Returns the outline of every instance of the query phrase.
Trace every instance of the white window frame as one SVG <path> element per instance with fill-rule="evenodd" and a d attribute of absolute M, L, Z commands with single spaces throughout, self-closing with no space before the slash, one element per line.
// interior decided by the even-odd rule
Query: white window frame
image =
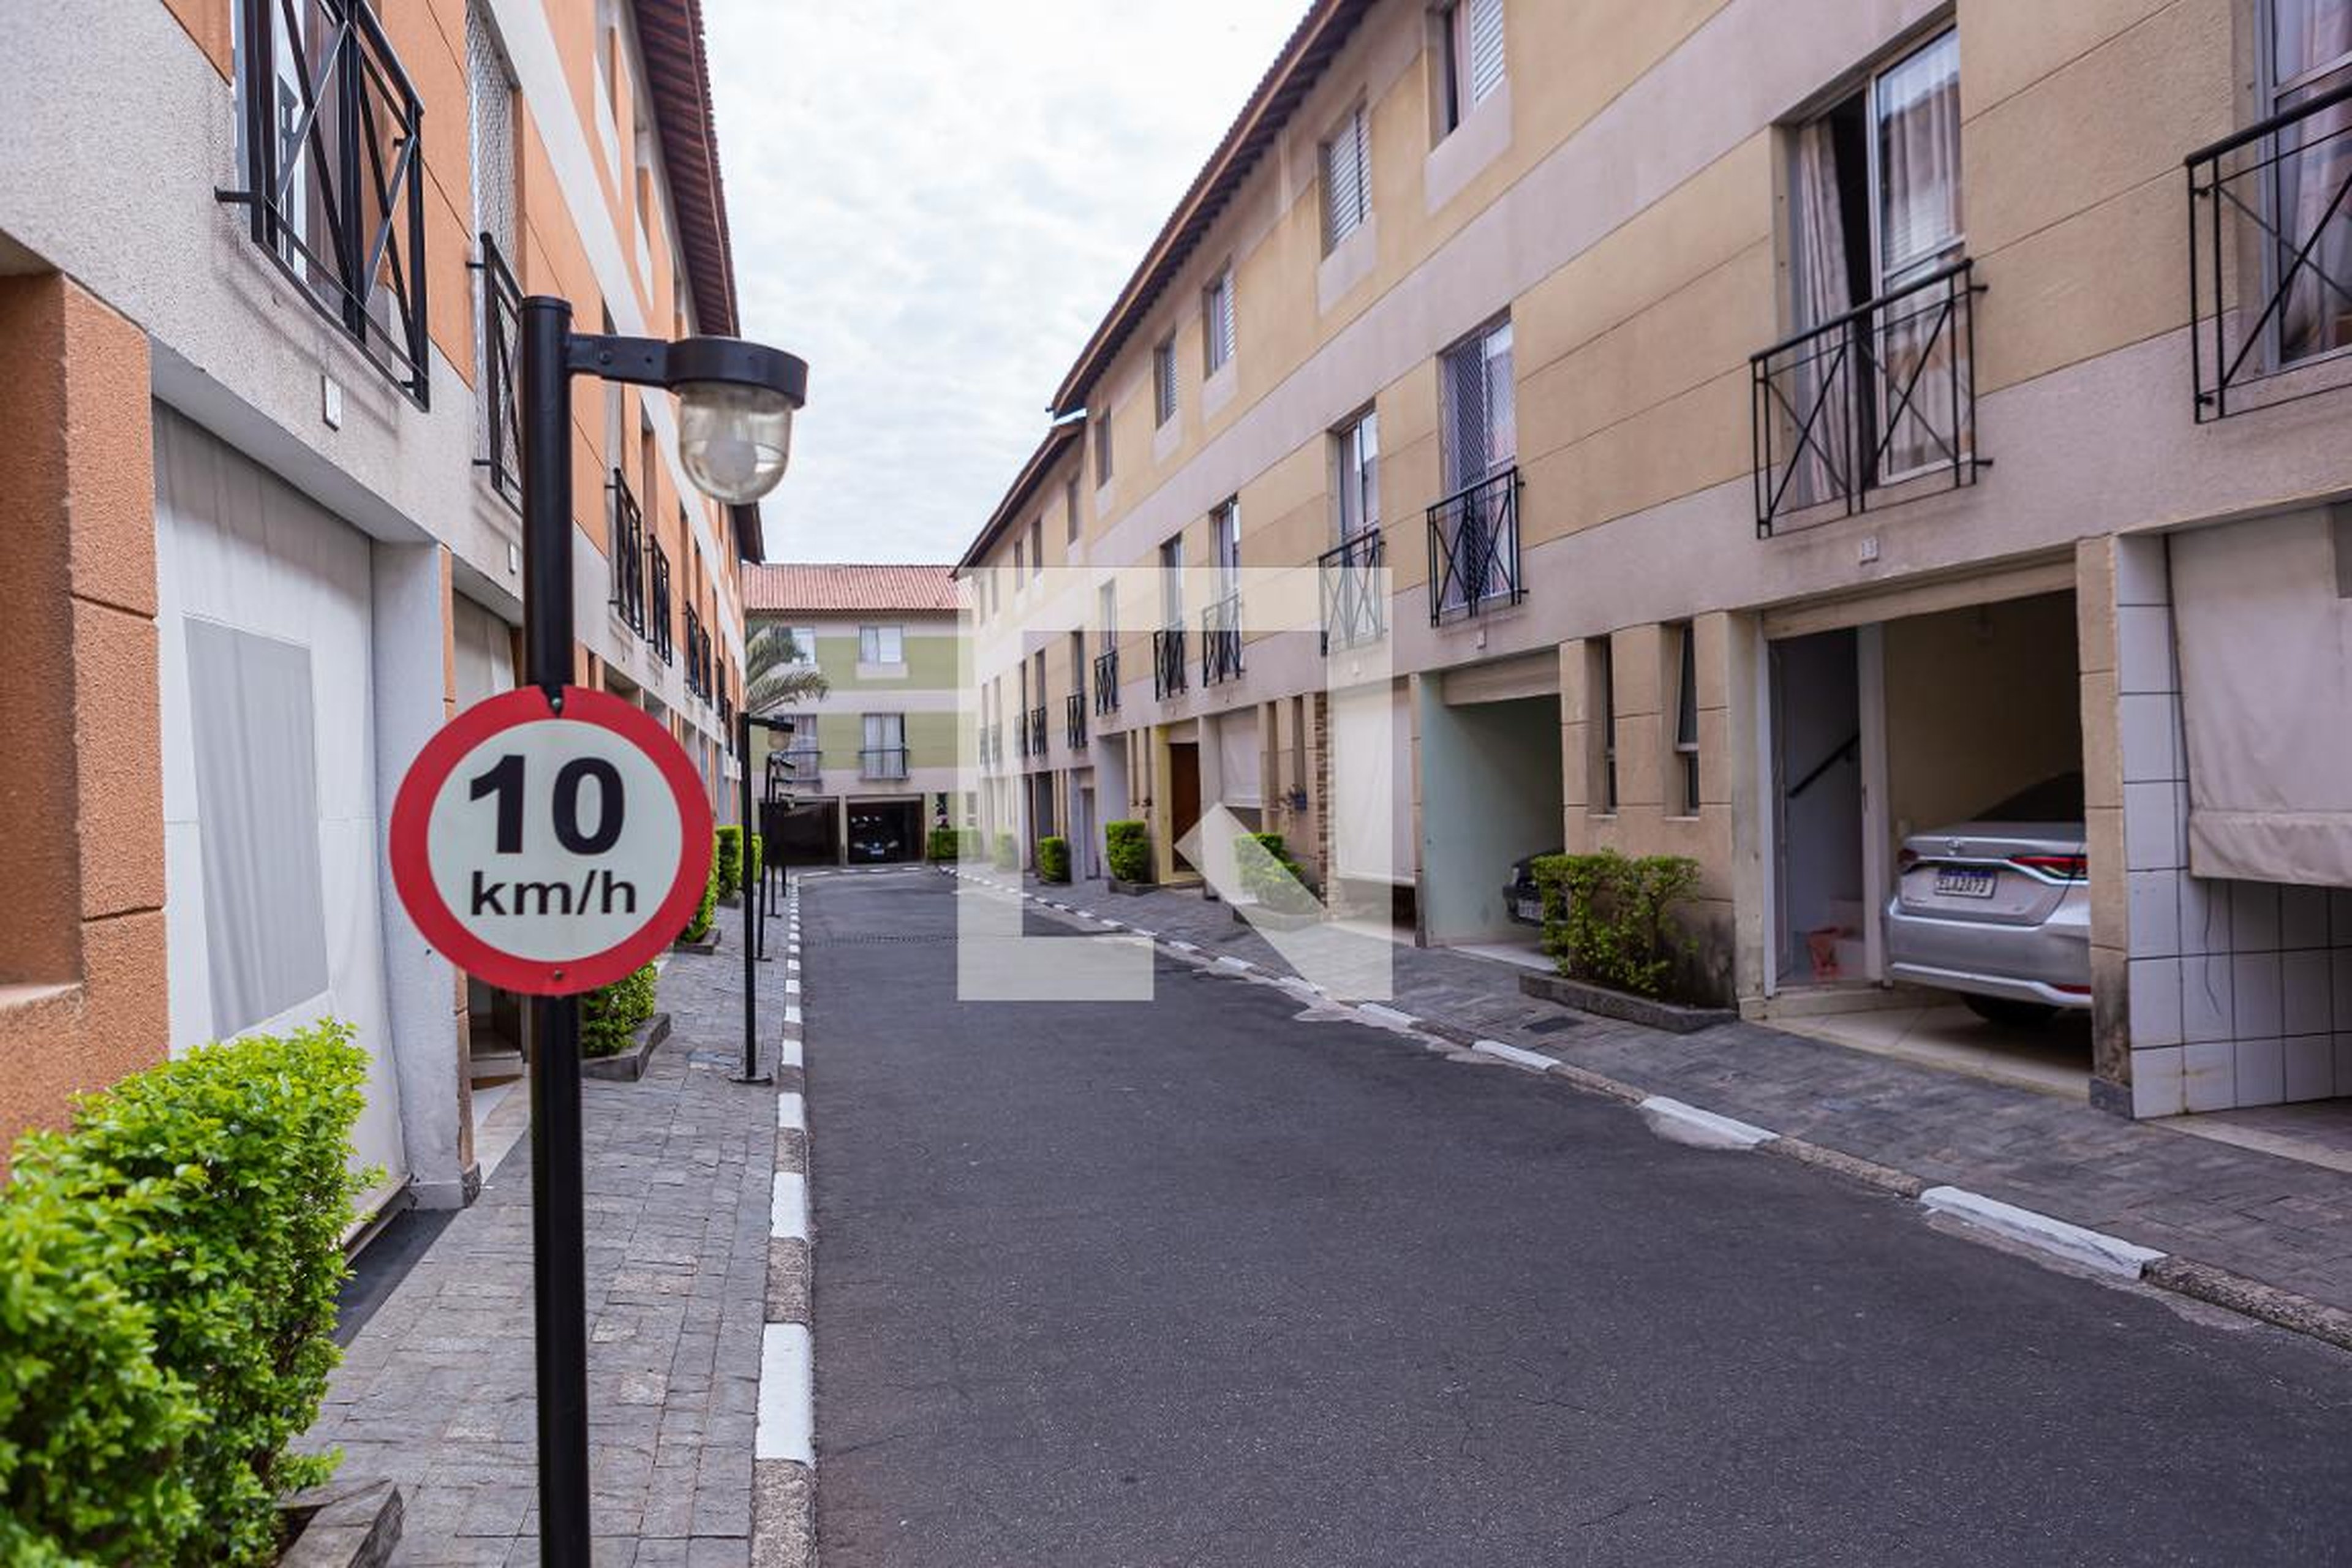
<path fill-rule="evenodd" d="M 1454 131 L 1504 83 L 1506 73 L 1503 0 L 1452 0 L 1440 8 L 1436 19 L 1442 57 L 1439 139 Z"/>
<path fill-rule="evenodd" d="M 864 665 L 900 665 L 905 662 L 904 628 L 902 624 L 866 624 L 859 627 L 859 662 Z"/>
<path fill-rule="evenodd" d="M 1204 378 L 1214 376 L 1232 363 L 1236 350 L 1236 331 L 1234 269 L 1229 262 L 1203 289 L 1202 303 Z"/>
<path fill-rule="evenodd" d="M 1377 530 L 1379 523 L 1378 438 L 1377 408 L 1368 406 L 1331 435 L 1334 461 L 1335 540 L 1341 543 Z"/>
<path fill-rule="evenodd" d="M 1695 624 L 1685 620 L 1668 627 L 1672 662 L 1668 689 L 1674 703 L 1670 746 L 1678 792 L 1674 815 L 1694 818 L 1701 814 L 1699 724 Z"/>

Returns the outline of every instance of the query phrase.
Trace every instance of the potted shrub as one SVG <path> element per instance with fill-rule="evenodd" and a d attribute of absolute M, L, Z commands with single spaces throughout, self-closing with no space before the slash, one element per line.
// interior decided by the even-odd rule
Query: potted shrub
<path fill-rule="evenodd" d="M 1020 859 L 1017 840 L 1011 831 L 1000 831 L 996 837 L 993 863 L 999 870 L 1013 870 L 1018 868 Z"/>
<path fill-rule="evenodd" d="M 748 885 L 744 874 L 744 835 L 740 826 L 723 825 L 717 827 L 714 861 L 720 900 L 731 908 L 738 903 L 743 889 Z"/>
<path fill-rule="evenodd" d="M 1730 1012 L 1699 1004 L 1679 982 L 1689 947 L 1675 911 L 1696 891 L 1702 871 L 1696 860 L 1677 855 L 1629 858 L 1612 849 L 1592 854 L 1541 856 L 1531 866 L 1544 906 L 1544 950 L 1556 964 L 1558 975 L 1526 974 L 1520 979 L 1523 991 L 1584 1010 L 1685 1034 L 1731 1018 Z"/>
<path fill-rule="evenodd" d="M 715 925 L 715 915 L 720 886 L 716 844 L 704 891 L 695 913 L 674 944 L 681 951 L 707 954 L 715 951 L 719 941 L 719 932 Z"/>
<path fill-rule="evenodd" d="M 1136 893 L 1152 885 L 1151 850 L 1146 824 L 1137 819 L 1120 819 L 1105 824 L 1106 855 L 1109 890 L 1118 893 Z"/>
<path fill-rule="evenodd" d="M 1312 922 L 1318 911 L 1315 898 L 1306 884 L 1301 868 L 1287 855 L 1285 836 L 1279 833 L 1252 833 L 1235 840 L 1234 850 L 1241 888 L 1256 907 L 1248 918 L 1238 909 L 1234 912 L 1236 920 L 1255 919 L 1284 930 Z"/>
<path fill-rule="evenodd" d="M 1049 836 L 1039 839 L 1037 847 L 1037 868 L 1041 879 L 1050 883 L 1067 883 L 1070 879 L 1070 853 L 1066 838 L 1059 836 Z"/>
<path fill-rule="evenodd" d="M 581 1047 L 585 1075 L 632 1081 L 641 1078 L 651 1053 L 669 1034 L 669 1016 L 656 1012 L 657 970 L 651 963 L 618 981 L 583 994 L 581 1004 Z"/>

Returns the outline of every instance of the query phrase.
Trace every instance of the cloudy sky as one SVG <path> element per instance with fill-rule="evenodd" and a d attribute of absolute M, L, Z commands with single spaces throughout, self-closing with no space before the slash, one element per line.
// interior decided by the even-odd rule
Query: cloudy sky
<path fill-rule="evenodd" d="M 793 468 L 765 507 L 769 555 L 775 560 L 951 561 L 960 554 L 1044 431 L 1045 400 L 1305 8 L 1302 0 L 704 0 L 721 155 L 746 335 L 793 350 L 811 363 L 810 403 L 795 425 Z"/>

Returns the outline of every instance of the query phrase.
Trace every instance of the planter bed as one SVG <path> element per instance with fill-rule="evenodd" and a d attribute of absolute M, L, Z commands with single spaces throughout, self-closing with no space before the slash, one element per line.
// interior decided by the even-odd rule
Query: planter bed
<path fill-rule="evenodd" d="M 1150 882 L 1129 882 L 1117 878 L 1108 878 L 1106 883 L 1108 891 L 1113 894 L 1131 896 L 1139 896 L 1158 890 L 1158 885 Z"/>
<path fill-rule="evenodd" d="M 278 1561 L 278 1568 L 381 1568 L 391 1562 L 401 1535 L 404 1510 L 400 1491 L 390 1480 L 337 1480 L 289 1497 L 278 1506 L 288 1523 L 289 1544 Z"/>
<path fill-rule="evenodd" d="M 698 942 L 690 942 L 681 938 L 673 943 L 673 952 L 700 955 L 710 955 L 718 951 L 723 932 L 721 927 L 715 921 L 704 939 Z"/>
<path fill-rule="evenodd" d="M 671 1034 L 671 1015 L 657 1012 L 632 1032 L 630 1046 L 613 1056 L 583 1059 L 581 1069 L 583 1077 L 609 1080 L 635 1082 L 642 1078 L 652 1054 Z"/>
<path fill-rule="evenodd" d="M 1232 917 L 1236 924 L 1282 931 L 1293 931 L 1320 923 L 1324 917 L 1317 913 L 1276 910 L 1258 904 L 1232 906 Z"/>
<path fill-rule="evenodd" d="M 1524 994 L 1588 1013 L 1642 1025 L 1675 1034 L 1690 1034 L 1738 1019 L 1734 1010 L 1675 1003 L 1641 996 L 1554 974 L 1522 973 L 1518 984 Z"/>

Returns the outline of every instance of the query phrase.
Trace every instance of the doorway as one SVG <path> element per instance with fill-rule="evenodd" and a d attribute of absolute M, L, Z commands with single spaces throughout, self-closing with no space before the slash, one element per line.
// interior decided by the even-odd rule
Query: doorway
<path fill-rule="evenodd" d="M 1773 784 L 1775 808 L 1776 971 L 1783 985 L 1827 984 L 1869 978 L 1864 854 L 1864 746 L 1858 634 L 1849 627 L 1773 642 L 1769 653 Z"/>
<path fill-rule="evenodd" d="M 1201 767 L 1198 742 L 1171 742 L 1169 747 L 1169 851 L 1172 866 L 1182 873 L 1197 873 L 1197 868 L 1174 847 L 1197 826 L 1201 816 Z"/>
<path fill-rule="evenodd" d="M 1083 881 L 1098 878 L 1101 873 L 1093 824 L 1095 820 L 1095 790 L 1090 784 L 1078 785 L 1074 792 L 1069 835 L 1074 879 Z"/>

